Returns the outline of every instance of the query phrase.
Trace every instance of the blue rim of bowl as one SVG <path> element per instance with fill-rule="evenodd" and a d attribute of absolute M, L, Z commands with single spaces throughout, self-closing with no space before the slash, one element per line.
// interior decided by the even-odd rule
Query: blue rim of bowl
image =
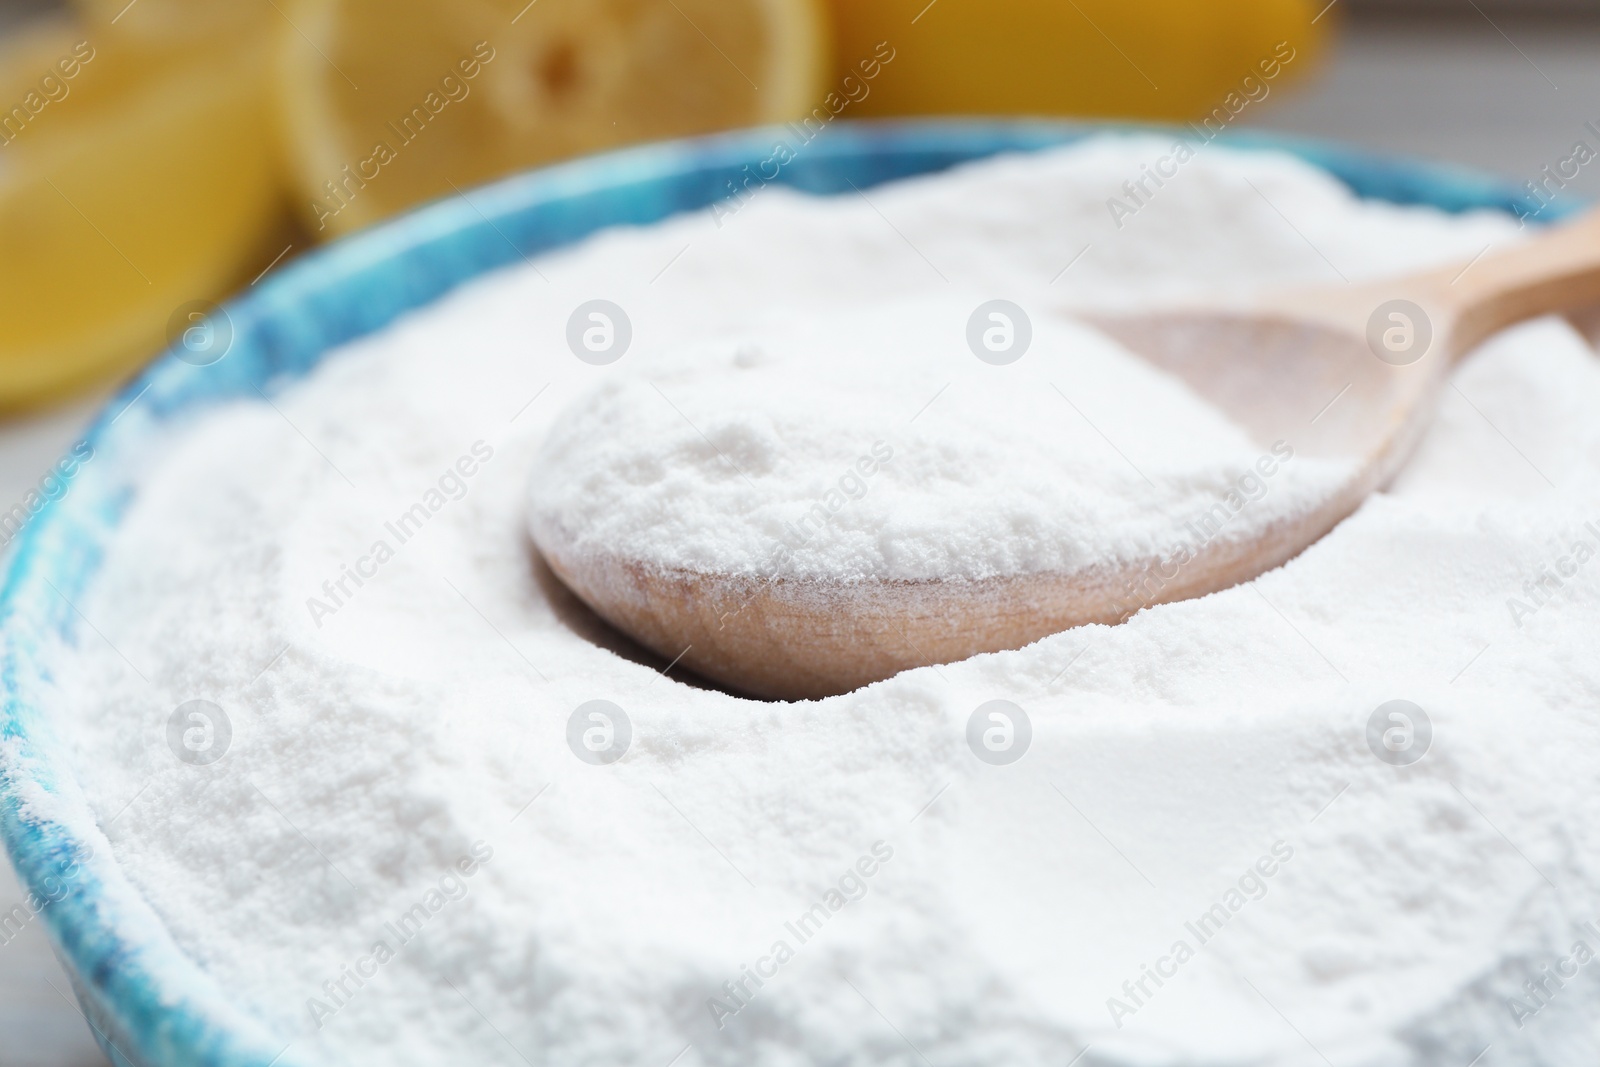
<path fill-rule="evenodd" d="M 806 145 L 795 127 L 772 127 L 632 148 L 523 173 L 428 205 L 304 256 L 223 307 L 234 330 L 232 347 L 220 362 L 197 368 L 169 350 L 126 385 L 93 422 L 83 439 L 101 456 L 138 448 L 154 427 L 226 400 L 267 394 L 305 375 L 332 348 L 372 332 L 473 278 L 616 225 L 646 224 L 725 199 L 783 141 L 796 155 L 771 182 L 827 196 L 1002 153 L 1035 151 L 1110 132 L 1196 138 L 1192 129 L 1132 124 L 1086 124 L 1045 120 L 926 120 L 835 124 Z M 17 535 L 0 581 L 0 831 L 27 891 L 51 902 L 39 912 L 105 1053 L 120 1067 L 237 1067 L 300 1063 L 293 1044 L 237 1004 L 182 950 L 115 861 L 41 705 L 52 682 L 38 652 L 48 638 L 74 642 L 89 624 L 74 609 L 137 489 L 132 479 L 77 489 L 47 503 Z M 1458 212 L 1480 209 L 1529 214 L 1538 205 L 1510 183 L 1469 170 L 1372 154 L 1320 140 L 1244 131 L 1221 137 L 1232 148 L 1285 150 L 1328 171 L 1361 196 Z M 1548 222 L 1577 212 L 1577 205 L 1552 205 L 1538 217 Z M 55 817 L 59 811 L 93 830 L 83 833 Z M 116 425 L 137 404 L 141 417 Z M 43 796 L 48 814 L 31 808 Z"/>

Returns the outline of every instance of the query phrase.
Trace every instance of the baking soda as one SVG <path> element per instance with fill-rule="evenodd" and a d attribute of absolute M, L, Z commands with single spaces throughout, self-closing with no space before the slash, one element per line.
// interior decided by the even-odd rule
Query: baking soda
<path fill-rule="evenodd" d="M 530 521 L 538 543 L 572 554 L 611 554 L 665 568 L 769 578 L 975 579 L 1085 568 L 1104 561 L 1131 564 L 1219 537 L 1245 539 L 1325 500 L 1354 469 L 1343 460 L 1295 458 L 1292 442 L 1258 443 L 1178 381 L 1036 296 L 1024 361 L 995 367 L 975 358 L 963 334 L 964 309 L 982 305 L 980 291 L 937 295 L 885 302 L 860 313 L 816 316 L 816 321 L 748 328 L 742 334 L 641 360 L 566 409 L 536 462 L 530 490 Z M 1027 287 L 1027 278 L 1003 282 L 1010 291 Z"/>
<path fill-rule="evenodd" d="M 1561 320 L 1539 320 L 1496 337 L 1459 367 L 1428 436 L 1394 485 L 1297 558 L 1248 584 L 1002 653 L 919 669 L 823 702 L 762 703 L 688 685 L 646 663 L 534 564 L 526 523 L 547 492 L 592 535 L 673 563 L 761 565 L 819 500 L 828 514 L 790 554 L 791 572 L 912 576 L 1025 572 L 1200 536 L 1230 536 L 1316 487 L 1309 456 L 1274 457 L 1169 380 L 1074 324 L 1074 312 L 1328 282 L 1464 260 L 1516 236 L 1514 220 L 1360 201 L 1318 171 L 1284 156 L 1209 148 L 1118 232 L 1103 205 L 1165 141 L 1111 137 L 824 200 L 770 188 L 718 225 L 707 212 L 607 234 L 480 280 L 340 352 L 267 404 L 231 402 L 170 429 L 136 472 L 101 454 L 82 477 L 139 476 L 115 542 L 78 606 L 92 625 L 55 654 L 56 707 L 99 824 L 82 832 L 114 855 L 178 943 L 234 1001 L 282 1037 L 285 1063 L 651 1065 L 1459 1065 L 1582 1063 L 1600 1056 L 1592 969 L 1547 981 L 1600 914 L 1596 569 L 1578 568 L 1514 624 L 1506 605 L 1600 513 L 1600 369 L 1588 344 Z M 567 346 L 568 319 L 595 299 L 624 311 L 632 338 L 621 358 L 596 366 Z M 1025 311 L 1033 333 L 1022 357 L 997 365 L 968 346 L 969 318 L 998 299 Z M 226 752 L 206 763 L 180 758 L 166 739 L 174 709 L 201 699 L 228 721 Z M 491 457 L 433 508 L 428 494 L 480 441 Z M 365 572 L 332 613 L 308 611 L 347 570 Z M 428 514 L 402 542 L 385 528 L 420 502 Z"/>

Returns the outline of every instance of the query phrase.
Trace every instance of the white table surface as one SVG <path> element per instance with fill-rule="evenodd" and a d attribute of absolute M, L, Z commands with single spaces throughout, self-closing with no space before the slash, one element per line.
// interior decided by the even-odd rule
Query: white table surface
<path fill-rule="evenodd" d="M 1535 22 L 1495 14 L 1497 26 L 1481 16 L 1446 22 L 1355 22 L 1348 26 L 1342 46 L 1318 78 L 1295 93 L 1279 92 L 1246 121 L 1249 125 L 1333 137 L 1382 150 L 1467 163 L 1523 182 L 1567 154 L 1579 138 L 1600 149 L 1600 140 L 1583 127 L 1588 120 L 1600 121 L 1600 20 Z M 17 939 L 0 947 L 0 1067 L 82 1067 L 105 1064 L 75 1008 L 64 999 L 68 986 L 36 922 Z M 0 511 L 18 499 L 72 442 L 96 405 L 88 400 L 59 411 L 0 425 Z M 23 898 L 8 866 L 0 862 L 0 912 Z M 1588 166 L 1572 186 L 1575 193 L 1600 197 L 1600 163 Z M 0 33 L 4 33 L 8 12 L 0 6 Z"/>

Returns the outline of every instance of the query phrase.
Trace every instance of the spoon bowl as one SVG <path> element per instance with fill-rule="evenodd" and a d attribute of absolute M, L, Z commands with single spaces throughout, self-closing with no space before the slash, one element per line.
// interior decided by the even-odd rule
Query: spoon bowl
<path fill-rule="evenodd" d="M 668 659 L 742 691 L 784 699 L 817 698 L 853 689 L 910 668 L 1016 648 L 1077 625 L 1120 622 L 1144 607 L 1203 595 L 1251 580 L 1291 559 L 1329 531 L 1393 478 L 1423 433 L 1454 361 L 1492 333 L 1527 317 L 1600 303 L 1600 216 L 1593 215 L 1471 263 L 1392 280 L 1276 294 L 1254 306 L 1185 308 L 1086 319 L 1130 351 L 1178 378 L 1248 433 L 1263 449 L 1286 448 L 1296 455 L 1344 462 L 1349 470 L 1308 507 L 1253 527 L 1249 535 L 1175 539 L 1170 551 L 1130 560 L 1100 561 L 1075 570 L 936 580 L 828 579 L 710 573 L 670 568 L 599 552 L 580 552 L 547 536 L 537 542 L 555 574 L 604 618 Z"/>

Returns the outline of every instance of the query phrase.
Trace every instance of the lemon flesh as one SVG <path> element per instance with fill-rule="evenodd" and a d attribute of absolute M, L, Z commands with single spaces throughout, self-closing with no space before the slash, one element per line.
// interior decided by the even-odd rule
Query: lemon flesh
<path fill-rule="evenodd" d="M 303 211 L 311 228 L 324 236 L 351 230 L 409 206 L 524 167 L 617 145 L 791 118 L 809 111 L 822 94 L 829 56 L 821 7 L 812 0 L 510 0 L 419 0 L 401 5 L 385 0 L 322 0 L 294 8 L 290 16 L 299 40 L 288 38 L 279 72 L 281 99 Z"/>

